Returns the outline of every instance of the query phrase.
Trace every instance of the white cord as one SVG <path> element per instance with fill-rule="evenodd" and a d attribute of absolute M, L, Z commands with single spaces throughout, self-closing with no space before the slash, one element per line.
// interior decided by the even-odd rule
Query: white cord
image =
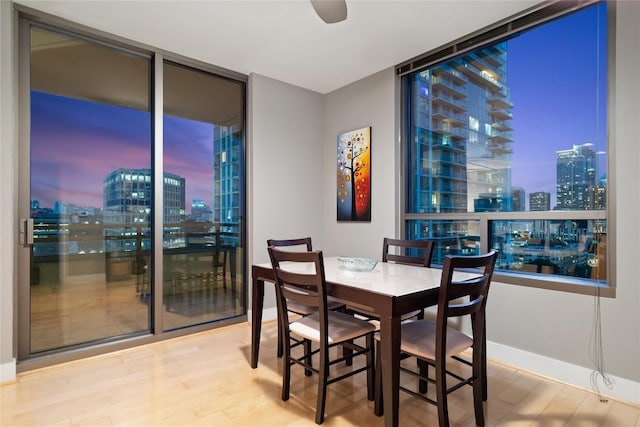
<path fill-rule="evenodd" d="M 600 301 L 601 297 L 600 292 L 600 287 L 597 287 L 596 294 L 594 298 L 594 310 L 592 334 L 590 341 L 590 357 L 596 368 L 592 371 L 591 378 L 591 382 L 592 388 L 601 402 L 605 403 L 609 400 L 602 395 L 597 381 L 601 379 L 602 383 L 610 390 L 615 382 L 605 371 L 604 362 L 604 357 L 602 341 L 602 323 Z"/>
<path fill-rule="evenodd" d="M 591 375 L 591 382 L 592 388 L 597 395 L 600 401 L 604 403 L 608 401 L 601 393 L 598 383 L 600 379 L 608 389 L 612 389 L 614 381 L 609 375 L 605 373 L 603 345 L 602 340 L 602 329 L 600 284 L 597 284 L 596 291 L 594 298 L 594 308 L 592 333 L 589 346 L 591 359 L 595 367 Z M 600 86 L 600 82 L 601 78 L 599 66 L 596 66 L 596 108 L 598 108 L 600 95 L 598 90 Z M 597 146 L 600 147 L 600 116 L 596 113 L 596 140 L 599 141 Z M 598 65 L 601 59 L 600 54 L 599 37 L 596 37 L 596 53 L 597 57 L 596 62 Z M 599 16 L 596 20 L 598 34 L 601 30 Z M 599 219 L 598 217 L 595 226 L 600 227 Z M 601 242 L 597 240 L 596 247 L 600 246 Z M 598 256 L 597 249 L 594 255 Z M 599 265 L 596 269 L 601 268 Z"/>

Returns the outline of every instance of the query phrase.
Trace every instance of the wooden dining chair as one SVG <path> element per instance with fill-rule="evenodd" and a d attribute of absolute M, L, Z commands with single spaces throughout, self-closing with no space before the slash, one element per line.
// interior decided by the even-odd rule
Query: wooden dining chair
<path fill-rule="evenodd" d="M 434 248 L 434 242 L 430 240 L 413 240 L 399 239 L 383 238 L 382 262 L 393 262 L 402 264 L 415 265 L 426 267 L 430 267 Z M 389 250 L 395 247 L 401 249 L 399 254 Z"/>
<path fill-rule="evenodd" d="M 327 386 L 332 383 L 347 378 L 363 371 L 367 372 L 367 399 L 374 400 L 374 356 L 373 335 L 376 327 L 365 321 L 359 320 L 347 314 L 329 310 L 323 256 L 321 251 L 303 252 L 284 251 L 271 246 L 268 249 L 276 281 L 277 310 L 281 319 L 279 323 L 284 346 L 283 367 L 282 401 L 288 401 L 290 393 L 291 365 L 297 364 L 304 367 L 305 373 L 310 372 L 319 374 L 315 423 L 321 424 L 324 420 Z M 339 346 L 350 348 L 350 357 L 365 356 L 366 365 L 331 376 L 330 366 L 345 360 L 345 356 L 330 358 L 329 348 Z M 290 303 L 303 304 L 315 308 L 314 312 L 308 316 L 290 318 Z M 315 354 L 319 357 L 318 369 L 314 368 L 310 362 Z M 304 263 L 307 265 L 298 271 L 292 267 L 292 263 Z M 302 355 L 293 355 L 292 350 L 298 347 L 302 348 Z M 364 346 L 354 343 L 363 337 L 365 341 Z"/>
<path fill-rule="evenodd" d="M 419 385 L 430 383 L 434 383 L 436 388 L 436 400 L 428 397 L 426 388 L 417 392 L 403 386 L 400 389 L 437 406 L 440 427 L 449 426 L 447 395 L 465 385 L 473 386 L 475 421 L 478 426 L 484 426 L 483 401 L 483 389 L 486 385 L 485 320 L 485 311 L 489 288 L 498 253 L 493 251 L 486 254 L 477 256 L 445 256 L 439 292 L 436 320 L 421 320 L 405 323 L 401 326 L 401 360 L 412 356 L 418 360 L 419 369 L 410 369 L 404 366 L 399 367 L 401 371 L 417 377 Z M 376 396 L 374 408 L 376 415 L 382 415 L 382 389 L 381 366 L 378 360 L 376 368 Z M 470 318 L 470 333 L 465 333 L 448 325 L 449 319 Z M 457 270 L 474 271 L 478 270 L 478 276 L 464 281 L 454 281 L 453 276 Z M 456 372 L 449 368 L 447 362 L 450 358 L 462 363 L 456 366 Z M 471 372 L 466 374 L 458 372 L 463 364 L 471 368 Z M 471 348 L 471 358 L 459 356 Z M 455 384 L 447 383 L 447 378 L 454 378 Z M 430 375 L 430 366 L 435 372 L 435 378 Z"/>
<path fill-rule="evenodd" d="M 312 251 L 312 237 L 301 237 L 303 238 L 281 239 L 267 239 L 267 246 L 280 247 L 284 247 L 301 250 Z"/>
<path fill-rule="evenodd" d="M 267 239 L 267 247 L 275 247 L 291 249 L 299 251 L 304 250 L 308 252 L 312 251 L 312 237 L 301 237 L 303 238 L 281 239 Z M 308 315 L 316 311 L 316 307 L 310 306 L 292 301 L 288 306 L 288 310 L 293 313 L 303 316 Z M 333 310 L 344 311 L 345 307 L 344 303 L 328 298 L 328 309 Z M 283 353 L 282 337 L 278 330 L 277 357 L 282 357 Z"/>

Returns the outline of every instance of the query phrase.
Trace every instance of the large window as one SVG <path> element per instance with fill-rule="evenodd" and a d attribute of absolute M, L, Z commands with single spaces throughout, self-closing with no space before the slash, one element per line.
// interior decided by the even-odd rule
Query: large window
<path fill-rule="evenodd" d="M 404 111 L 405 171 L 405 233 L 408 238 L 436 240 L 435 262 L 439 263 L 446 254 L 475 254 L 491 249 L 499 250 L 497 273 L 505 281 L 538 285 L 545 283 L 607 286 L 607 108 L 607 4 L 603 1 L 575 11 L 558 12 L 557 5 L 491 28 L 485 33 L 401 66 Z"/>

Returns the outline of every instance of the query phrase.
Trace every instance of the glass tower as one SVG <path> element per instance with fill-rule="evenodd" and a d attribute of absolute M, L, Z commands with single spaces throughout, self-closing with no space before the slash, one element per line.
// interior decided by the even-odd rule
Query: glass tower
<path fill-rule="evenodd" d="M 593 199 L 590 195 L 596 185 L 596 154 L 590 147 L 593 145 L 588 143 L 583 145 L 574 145 L 572 149 L 556 151 L 557 163 L 557 204 L 556 209 L 561 210 L 578 210 L 593 209 L 593 202 L 589 202 Z"/>
<path fill-rule="evenodd" d="M 512 210 L 511 175 L 512 109 L 507 82 L 507 43 L 501 43 L 476 50 L 411 76 L 410 98 L 412 115 L 409 127 L 410 141 L 408 153 L 409 164 L 408 185 L 408 213 L 449 213 L 497 210 L 503 211 Z M 441 242 L 436 246 L 434 260 L 439 260 L 444 254 L 464 252 L 464 247 L 476 249 L 475 242 L 460 243 L 470 235 L 478 236 L 477 224 L 472 221 L 420 220 L 410 222 L 407 231 L 408 237 L 416 239 L 431 239 Z"/>

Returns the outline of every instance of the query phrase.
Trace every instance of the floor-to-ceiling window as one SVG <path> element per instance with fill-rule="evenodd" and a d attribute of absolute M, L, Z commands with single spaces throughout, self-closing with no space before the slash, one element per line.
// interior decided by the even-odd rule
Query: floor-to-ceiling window
<path fill-rule="evenodd" d="M 492 249 L 499 251 L 496 273 L 501 281 L 589 292 L 590 287 L 606 288 L 614 283 L 606 265 L 611 256 L 612 229 L 607 216 L 613 198 L 607 180 L 608 121 L 607 104 L 609 38 L 607 22 L 610 10 L 606 2 L 594 2 L 578 10 L 569 4 L 540 9 L 535 13 L 498 24 L 485 32 L 401 66 L 406 164 L 404 229 L 408 238 L 435 240 L 435 263 L 441 262 L 445 255 L 471 255 Z"/>
<path fill-rule="evenodd" d="M 135 344 L 136 340 L 153 340 L 223 324 L 239 320 L 247 312 L 243 272 L 244 258 L 244 122 L 245 84 L 242 77 L 220 76 L 202 64 L 161 62 L 169 56 L 41 23 L 22 18 L 19 33 L 20 81 L 20 176 L 19 209 L 20 221 L 18 341 L 19 363 L 44 364 Z M 221 176 L 234 185 L 223 187 Z M 159 62 L 164 72 L 153 73 Z"/>

